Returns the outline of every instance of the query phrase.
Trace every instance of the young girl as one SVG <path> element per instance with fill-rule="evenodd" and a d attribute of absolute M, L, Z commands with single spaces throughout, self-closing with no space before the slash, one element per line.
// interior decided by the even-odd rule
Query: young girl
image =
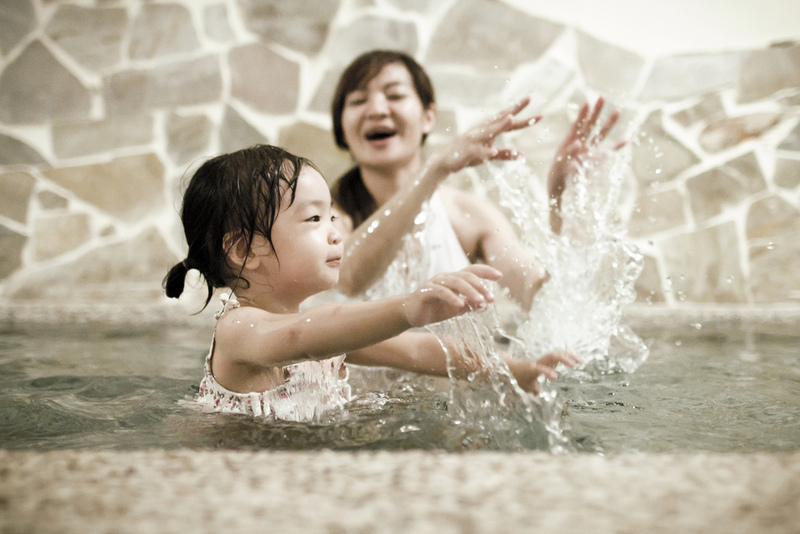
<path fill-rule="evenodd" d="M 300 421 L 317 420 L 324 412 L 341 407 L 351 398 L 344 359 L 363 365 L 383 366 L 447 376 L 446 354 L 432 334 L 404 331 L 486 307 L 494 298 L 483 280 L 498 280 L 501 274 L 487 265 L 473 265 L 458 272 L 439 274 L 412 293 L 369 302 L 324 305 L 300 311 L 302 301 L 337 284 L 343 251 L 341 237 L 333 221 L 331 196 L 325 180 L 310 162 L 274 146 L 260 145 L 207 160 L 194 174 L 185 193 L 181 215 L 188 246 L 188 257 L 169 271 L 164 282 L 168 297 L 180 297 L 188 269 L 198 269 L 208 286 L 207 306 L 216 288 L 228 287 L 230 291 L 219 314 L 197 401 L 214 410 Z M 510 361 L 510 369 L 524 389 L 535 391 L 540 373 L 552 379 L 557 362 L 572 366 L 577 361 L 567 354 L 554 354 L 535 362 Z"/>

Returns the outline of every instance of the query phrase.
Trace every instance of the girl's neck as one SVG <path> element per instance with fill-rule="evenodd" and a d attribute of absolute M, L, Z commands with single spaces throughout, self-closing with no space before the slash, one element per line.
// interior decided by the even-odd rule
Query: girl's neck
<path fill-rule="evenodd" d="M 293 299 L 289 299 L 281 298 L 273 292 L 253 291 L 253 287 L 246 289 L 239 289 L 235 291 L 236 298 L 241 306 L 251 306 L 273 313 L 278 314 L 295 313 L 299 312 L 300 302 L 297 302 Z"/>
<path fill-rule="evenodd" d="M 414 159 L 413 161 L 403 165 L 376 167 L 360 166 L 361 176 L 365 186 L 380 207 L 391 199 L 403 186 L 408 185 L 418 178 L 419 173 L 422 167 L 421 156 Z"/>

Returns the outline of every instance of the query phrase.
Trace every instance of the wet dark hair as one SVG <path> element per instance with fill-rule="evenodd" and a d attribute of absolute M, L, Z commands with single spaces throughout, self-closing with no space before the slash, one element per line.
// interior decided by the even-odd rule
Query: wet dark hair
<path fill-rule="evenodd" d="M 410 74 L 416 92 L 425 110 L 430 109 L 435 102 L 435 93 L 431 80 L 423 68 L 414 58 L 403 52 L 391 50 L 374 50 L 365 53 L 354 59 L 341 75 L 334 93 L 331 109 L 334 137 L 337 146 L 345 150 L 349 148 L 346 142 L 342 125 L 342 116 L 347 95 L 357 90 L 364 89 L 369 82 L 378 75 L 386 65 L 397 63 L 403 64 Z M 376 202 L 364 185 L 359 168 L 355 167 L 343 175 L 332 188 L 332 196 L 337 205 L 352 218 L 354 228 L 368 218 L 378 207 Z M 428 134 L 424 134 L 420 142 L 424 144 Z"/>
<path fill-rule="evenodd" d="M 248 282 L 241 275 L 243 268 L 236 272 L 228 264 L 227 257 L 231 247 L 240 239 L 245 239 L 247 253 L 251 249 L 253 237 L 258 233 L 267 239 L 274 253 L 271 231 L 281 208 L 283 195 L 289 192 L 294 203 L 298 176 L 305 165 L 317 169 L 309 160 L 294 155 L 278 147 L 267 145 L 257 145 L 243 150 L 217 156 L 204 162 L 193 175 L 185 192 L 181 212 L 181 218 L 188 246 L 187 258 L 171 268 L 162 283 L 168 297 L 177 298 L 182 294 L 188 269 L 196 269 L 201 273 L 208 288 L 208 295 L 203 308 L 208 305 L 216 288 L 240 284 L 247 288 Z M 234 238 L 227 250 L 224 245 L 225 235 L 234 233 Z"/>

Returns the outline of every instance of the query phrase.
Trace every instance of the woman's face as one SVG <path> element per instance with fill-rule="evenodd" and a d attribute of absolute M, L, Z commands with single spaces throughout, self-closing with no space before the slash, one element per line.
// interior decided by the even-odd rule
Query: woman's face
<path fill-rule="evenodd" d="M 384 170 L 416 164 L 420 161 L 422 137 L 431 131 L 435 123 L 435 109 L 424 109 L 407 68 L 401 63 L 387 64 L 363 89 L 356 90 L 346 95 L 341 120 L 345 139 L 355 160 L 360 167 Z"/>

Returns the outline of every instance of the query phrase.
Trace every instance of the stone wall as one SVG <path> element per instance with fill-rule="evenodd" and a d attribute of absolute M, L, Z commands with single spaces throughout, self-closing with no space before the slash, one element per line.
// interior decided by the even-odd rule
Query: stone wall
<path fill-rule="evenodd" d="M 636 182 L 626 214 L 632 234 L 647 258 L 638 286 L 639 300 L 683 306 L 705 303 L 773 304 L 800 303 L 800 43 L 782 43 L 763 49 L 650 57 L 603 42 L 579 30 L 542 19 L 497 0 L 244 0 L 104 1 L 4 0 L 0 12 L 0 294 L 5 300 L 44 299 L 49 302 L 109 300 L 123 303 L 162 300 L 160 282 L 167 268 L 184 256 L 178 216 L 182 178 L 199 158 L 261 142 L 278 144 L 315 160 L 329 179 L 349 166 L 349 157 L 334 147 L 327 110 L 337 73 L 358 53 L 376 47 L 398 48 L 416 56 L 430 71 L 437 90 L 439 123 L 429 143 L 439 143 L 522 94 L 533 94 L 535 111 L 546 115 L 541 125 L 515 139 L 541 177 L 580 102 L 602 93 L 624 115 L 615 137 L 627 139 Z"/>

